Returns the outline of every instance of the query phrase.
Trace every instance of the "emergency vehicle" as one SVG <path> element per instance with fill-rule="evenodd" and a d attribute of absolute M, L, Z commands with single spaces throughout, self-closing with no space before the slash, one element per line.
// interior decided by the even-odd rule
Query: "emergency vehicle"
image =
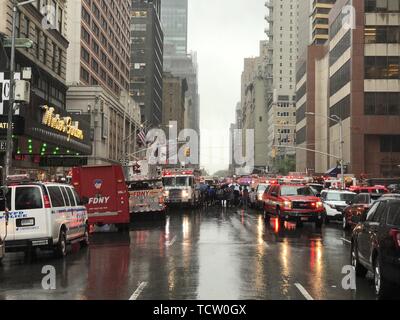
<path fill-rule="evenodd" d="M 166 204 L 185 204 L 194 207 L 200 204 L 200 191 L 196 184 L 196 178 L 195 171 L 191 169 L 167 169 L 162 171 L 162 180 L 164 188 L 164 195 Z"/>
<path fill-rule="evenodd" d="M 165 205 L 162 184 L 161 178 L 155 177 L 136 176 L 138 177 L 133 177 L 132 181 L 128 181 L 129 199 L 129 209 L 131 216 L 136 214 L 143 213 L 165 213 L 166 206 Z"/>
<path fill-rule="evenodd" d="M 120 231 L 128 228 L 130 222 L 129 205 L 129 195 L 123 171 L 122 166 L 118 165 L 100 165 L 96 166 L 90 166 L 76 167 L 72 169 L 72 183 L 79 195 L 83 200 L 87 208 L 90 225 L 96 225 L 100 226 L 114 224 Z"/>
<path fill-rule="evenodd" d="M 6 198 L 0 209 L 0 236 L 4 241 L 7 252 L 23 251 L 28 253 L 37 248 L 54 250 L 57 256 L 64 257 L 67 253 L 67 245 L 78 242 L 85 247 L 89 242 L 89 234 L 87 210 L 82 204 L 79 196 L 73 187 L 65 184 L 35 182 L 30 179 L 29 175 L 16 175 L 7 177 Z"/>

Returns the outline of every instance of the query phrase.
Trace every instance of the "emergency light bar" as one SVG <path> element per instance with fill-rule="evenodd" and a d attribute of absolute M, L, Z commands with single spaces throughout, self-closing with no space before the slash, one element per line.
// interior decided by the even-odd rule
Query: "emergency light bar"
<path fill-rule="evenodd" d="M 28 182 L 32 182 L 35 180 L 28 174 L 21 174 L 19 175 L 11 175 L 7 176 L 7 180 L 5 180 L 9 183 L 19 183 Z"/>

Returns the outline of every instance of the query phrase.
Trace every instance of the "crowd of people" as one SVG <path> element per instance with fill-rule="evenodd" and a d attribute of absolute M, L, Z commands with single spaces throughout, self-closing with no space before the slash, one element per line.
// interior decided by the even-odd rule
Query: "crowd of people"
<path fill-rule="evenodd" d="M 248 207 L 249 201 L 249 186 L 241 186 L 237 184 L 217 184 L 213 185 L 205 184 L 201 186 L 201 192 L 202 202 L 204 206 L 212 206 L 219 205 L 223 207 Z"/>

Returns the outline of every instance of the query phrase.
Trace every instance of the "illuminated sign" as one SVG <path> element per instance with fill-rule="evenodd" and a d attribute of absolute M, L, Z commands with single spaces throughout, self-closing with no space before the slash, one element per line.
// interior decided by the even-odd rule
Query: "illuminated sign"
<path fill-rule="evenodd" d="M 43 116 L 42 123 L 43 124 L 67 135 L 69 141 L 71 137 L 76 138 L 80 140 L 84 140 L 83 131 L 79 129 L 79 122 L 75 121 L 73 122 L 71 117 L 62 117 L 58 114 L 54 113 L 55 109 L 53 107 L 49 107 L 45 105 L 41 107 L 46 111 Z"/>

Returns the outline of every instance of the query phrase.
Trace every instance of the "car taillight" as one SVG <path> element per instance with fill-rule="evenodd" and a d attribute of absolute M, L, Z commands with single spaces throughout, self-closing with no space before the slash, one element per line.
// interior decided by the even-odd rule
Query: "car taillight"
<path fill-rule="evenodd" d="M 320 201 L 319 201 L 315 203 L 316 208 L 319 209 L 323 208 L 323 203 Z"/>
<path fill-rule="evenodd" d="M 395 242 L 396 247 L 399 249 L 400 249 L 400 230 L 396 229 L 392 229 L 390 232 L 390 234 L 393 238 Z"/>
<path fill-rule="evenodd" d="M 43 197 L 44 201 L 44 207 L 47 208 L 51 208 L 51 205 L 50 200 L 48 195 L 44 195 Z"/>

